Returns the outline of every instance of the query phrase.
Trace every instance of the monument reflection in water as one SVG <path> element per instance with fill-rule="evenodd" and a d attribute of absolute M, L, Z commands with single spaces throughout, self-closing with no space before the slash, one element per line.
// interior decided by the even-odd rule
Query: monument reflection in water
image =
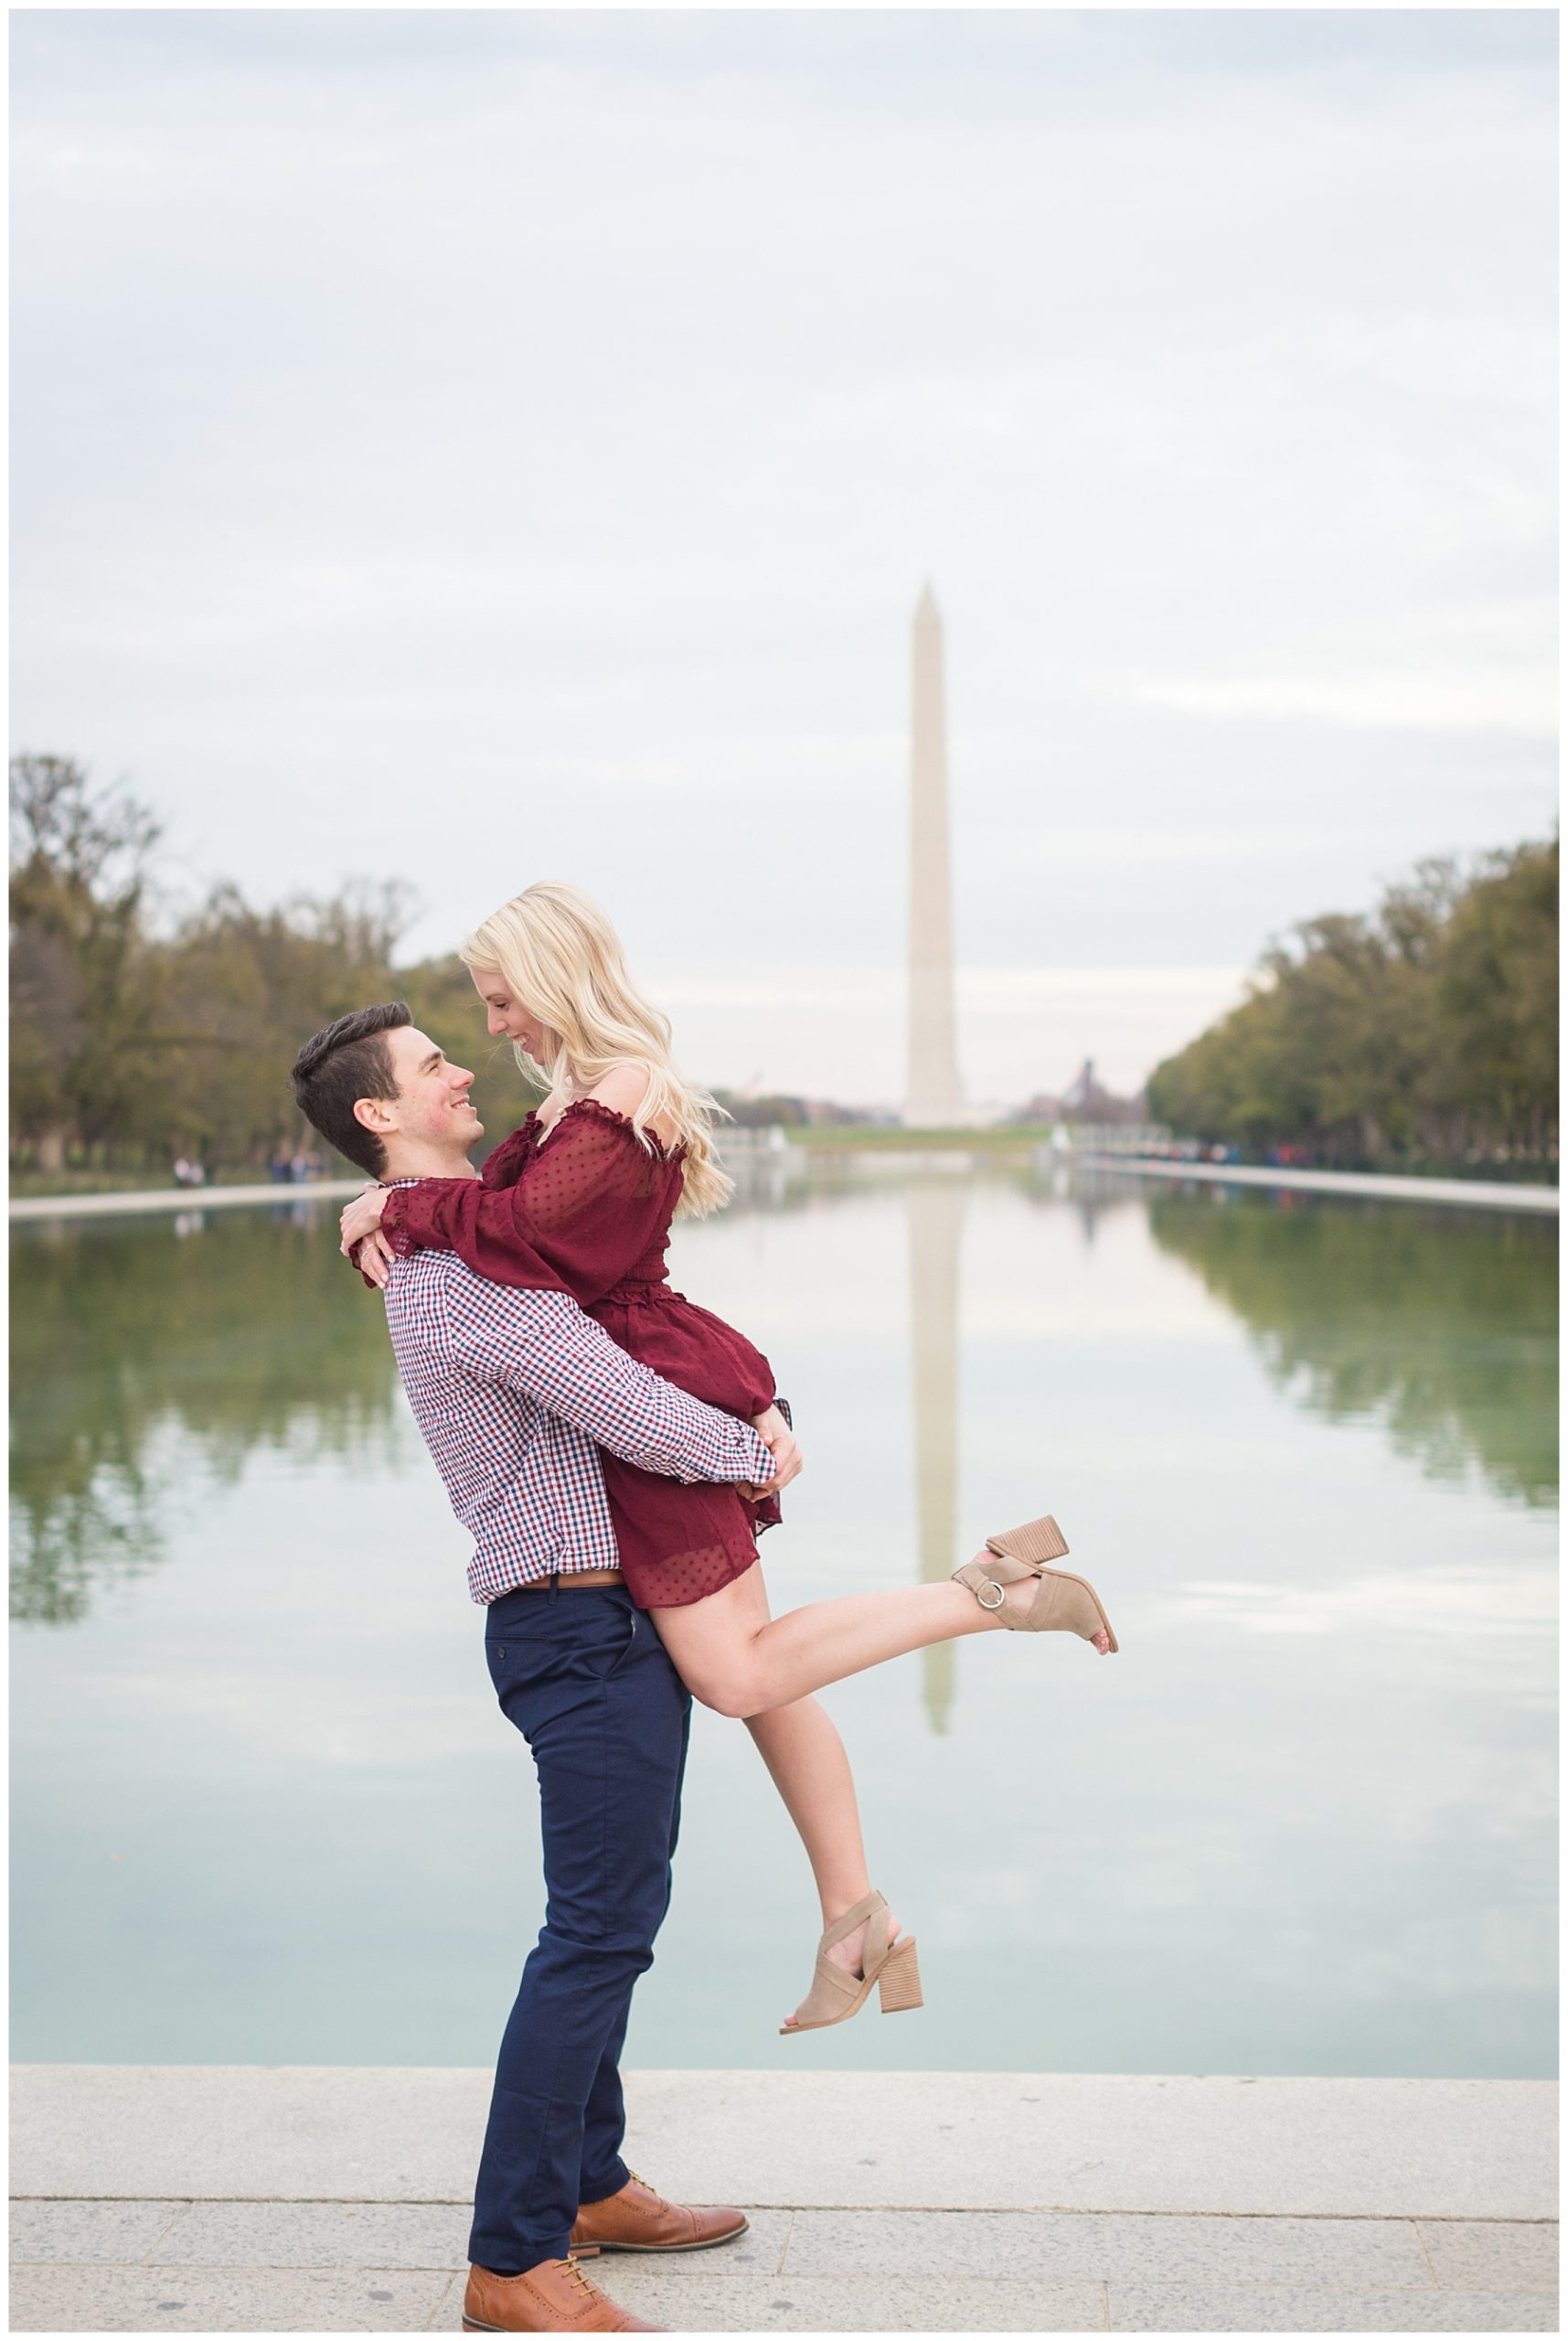
<path fill-rule="evenodd" d="M 921 1581 L 930 1583 L 947 1579 L 961 1556 L 956 1549 L 959 1438 L 959 1259 L 966 1187 L 950 1177 L 914 1180 L 908 1192 L 914 1440 Z M 922 1652 L 926 1706 L 933 1727 L 941 1733 L 947 1726 L 955 1694 L 957 1644 L 943 1643 Z"/>
<path fill-rule="evenodd" d="M 947 1571 L 988 1530 L 1051 1508 L 1113 1609 L 1124 1652 L 1104 1662 L 1068 1637 L 981 1636 L 835 1686 L 826 1695 L 853 1752 L 878 1876 L 922 1940 L 927 2010 L 788 2046 L 792 2063 L 1127 2071 L 1543 2074 L 1552 2057 L 1554 1224 L 1518 1217 L 1067 1183 L 1057 1173 L 801 1161 L 762 1165 L 731 1211 L 679 1234 L 676 1281 L 762 1340 L 795 1404 L 809 1464 L 764 1555 L 774 1607 Z M 292 1201 L 274 1211 L 27 1226 L 13 1235 L 15 2054 L 23 2060 L 484 2064 L 538 1918 L 526 1753 L 492 1706 L 461 1577 L 465 1547 L 405 1411 L 378 1307 L 336 1256 L 334 1213 Z M 636 2063 L 754 2067 L 809 1971 L 810 1897 L 802 1855 L 741 1726 L 699 1714 L 672 1917 L 637 2013 Z M 970 1985 L 977 1957 L 1029 1973 L 1033 1990 L 1003 2023 Z"/>

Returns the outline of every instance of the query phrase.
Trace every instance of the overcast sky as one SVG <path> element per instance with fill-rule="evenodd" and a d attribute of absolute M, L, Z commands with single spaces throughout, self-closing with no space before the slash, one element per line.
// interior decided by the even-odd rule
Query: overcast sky
<path fill-rule="evenodd" d="M 1545 835 L 1553 817 L 1554 18 L 1544 13 L 875 14 L 167 13 L 14 14 L 14 745 L 77 755 L 155 804 L 186 895 L 224 875 L 263 901 L 361 875 L 408 881 L 423 906 L 407 948 L 433 952 L 535 877 L 571 876 L 606 903 L 696 1074 L 894 1103 L 901 1087 L 910 621 L 927 577 L 946 621 L 963 1066 L 977 1102 L 1061 1085 L 1087 1053 L 1122 1086 L 1206 1023 L 1272 934 L 1320 909 L 1363 907 L 1415 858 Z"/>

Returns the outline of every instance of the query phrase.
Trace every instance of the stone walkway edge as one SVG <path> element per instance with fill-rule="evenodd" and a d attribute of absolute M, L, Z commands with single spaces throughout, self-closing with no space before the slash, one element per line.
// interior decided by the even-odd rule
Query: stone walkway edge
<path fill-rule="evenodd" d="M 1562 1197 L 1557 1187 L 1532 1183 L 1403 1176 L 1398 1174 L 1322 1171 L 1300 1169 L 1159 1160 L 1088 1150 L 1065 1159 L 1100 1171 L 1114 1170 L 1138 1177 L 1206 1181 L 1219 1184 L 1465 1207 L 1559 1213 Z"/>
<path fill-rule="evenodd" d="M 686 2072 L 628 2074 L 629 2159 L 668 2194 L 744 2206 L 751 2226 L 732 2245 L 669 2261 L 607 2254 L 588 2270 L 630 2312 L 673 2332 L 952 2332 L 1156 2331 L 1516 2332 L 1557 2330 L 1553 2088 L 1550 2083 L 1357 2081 L 1167 2077 Z M 432 2068 L 14 2067 L 13 2331 L 454 2332 L 461 2321 L 471 2164 L 485 2110 L 487 2073 Z"/>

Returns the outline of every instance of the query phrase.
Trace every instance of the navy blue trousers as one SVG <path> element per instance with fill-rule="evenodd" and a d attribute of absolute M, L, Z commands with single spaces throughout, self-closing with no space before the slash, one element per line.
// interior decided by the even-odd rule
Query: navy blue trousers
<path fill-rule="evenodd" d="M 503 1711 L 528 1741 L 539 1776 L 547 1912 L 502 2040 L 475 2195 L 469 2258 L 483 2268 L 522 2271 L 564 2254 L 579 2203 L 602 2200 L 627 2183 L 619 2063 L 635 1983 L 652 1962 L 654 1940 L 668 1906 L 691 1703 L 650 1621 L 621 1586 L 515 1591 L 488 1607 L 485 1635 L 489 1669 Z"/>

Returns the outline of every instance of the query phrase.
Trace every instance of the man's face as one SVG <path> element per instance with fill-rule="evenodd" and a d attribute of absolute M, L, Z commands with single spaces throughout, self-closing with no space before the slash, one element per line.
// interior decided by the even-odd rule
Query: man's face
<path fill-rule="evenodd" d="M 397 1086 L 392 1099 L 364 1102 L 377 1108 L 380 1118 L 369 1123 L 394 1150 L 400 1139 L 463 1161 L 484 1128 L 468 1097 L 474 1073 L 450 1063 L 437 1044 L 416 1028 L 405 1025 L 385 1035 Z"/>

